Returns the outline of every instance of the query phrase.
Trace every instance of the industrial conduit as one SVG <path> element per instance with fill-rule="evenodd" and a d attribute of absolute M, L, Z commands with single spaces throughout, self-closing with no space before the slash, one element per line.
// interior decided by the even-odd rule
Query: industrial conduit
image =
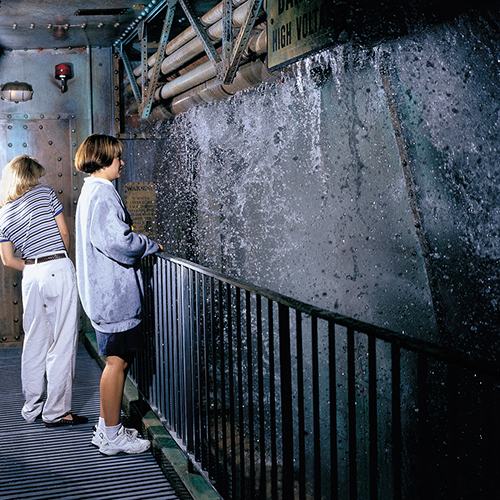
<path fill-rule="evenodd" d="M 185 111 L 193 106 L 204 103 L 227 98 L 239 91 L 256 85 L 264 81 L 270 81 L 277 78 L 267 71 L 266 65 L 259 59 L 240 67 L 232 84 L 224 86 L 217 77 L 217 69 L 211 61 L 200 63 L 179 77 L 168 82 L 156 90 L 155 95 L 156 103 L 160 100 L 166 101 L 172 99 L 170 103 L 156 105 L 152 110 L 150 115 L 151 119 L 171 119 L 175 115 Z M 168 74 L 184 65 L 198 55 L 204 53 L 203 47 L 196 35 L 194 30 L 191 26 L 167 44 L 166 53 L 170 54 L 163 62 L 161 69 L 163 74 Z M 211 39 L 215 42 L 222 40 L 222 3 L 220 3 L 200 19 L 203 25 L 207 26 L 213 23 L 207 31 Z M 244 60 L 250 57 L 264 54 L 267 50 L 267 42 L 266 23 L 260 23 L 261 31 L 251 37 L 241 59 Z M 241 27 L 245 21 L 249 6 L 248 0 L 233 0 L 234 5 L 240 5 L 233 13 L 233 26 Z M 148 65 L 154 65 L 156 58 L 156 53 L 148 59 Z M 138 105 L 135 103 L 129 107 L 131 112 L 137 112 Z M 136 76 L 142 74 L 140 65 L 133 71 Z M 142 85 L 142 77 L 138 77 L 137 84 Z M 125 91 L 132 93 L 129 85 Z M 152 68 L 148 77 L 152 77 Z"/>
<path fill-rule="evenodd" d="M 167 56 L 163 61 L 161 67 L 161 72 L 166 75 L 179 68 L 190 60 L 204 52 L 203 45 L 196 35 L 194 30 L 191 26 L 167 44 L 166 51 Z M 204 27 L 211 26 L 207 29 L 207 33 L 213 42 L 219 42 L 222 38 L 223 33 L 222 10 L 222 3 L 220 3 L 200 19 Z M 238 28 L 242 26 L 245 20 L 250 6 L 248 0 L 233 11 L 233 26 Z M 151 68 L 148 74 L 148 78 L 151 78 L 154 64 L 156 60 L 156 53 L 148 59 L 148 64 Z M 142 69 L 139 65 L 134 71 L 135 76 L 139 77 L 137 81 L 139 85 L 142 83 Z M 242 4 L 242 0 L 233 0 L 234 5 Z"/>
<path fill-rule="evenodd" d="M 210 60 L 203 63 L 157 89 L 155 96 L 157 100 L 161 99 L 164 103 L 154 107 L 150 116 L 154 119 L 169 119 L 193 106 L 217 100 L 227 99 L 239 91 L 250 88 L 260 83 L 274 81 L 277 77 L 268 71 L 265 63 L 260 58 L 249 63 L 241 65 L 232 83 L 228 85 L 223 84 L 217 77 L 217 69 Z M 241 59 L 245 60 L 252 56 L 257 56 L 267 53 L 267 34 L 265 29 L 251 37 Z M 131 112 L 136 112 L 138 107 L 136 102 L 130 108 Z M 172 102 L 164 102 L 171 98 Z"/>

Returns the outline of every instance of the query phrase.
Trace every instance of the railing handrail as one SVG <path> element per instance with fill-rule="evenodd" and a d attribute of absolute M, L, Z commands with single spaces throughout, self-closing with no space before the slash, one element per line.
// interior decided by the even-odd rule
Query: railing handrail
<path fill-rule="evenodd" d="M 205 275 L 256 294 L 298 311 L 345 327 L 352 330 L 362 332 L 368 335 L 398 346 L 403 349 L 417 353 L 422 353 L 437 360 L 449 362 L 478 373 L 489 375 L 500 380 L 500 366 L 485 360 L 478 360 L 465 353 L 427 341 L 407 336 L 389 329 L 383 328 L 318 307 L 281 294 L 277 292 L 239 280 L 193 262 L 161 252 L 156 254 L 157 257 L 179 264 L 194 271 L 203 273 Z"/>

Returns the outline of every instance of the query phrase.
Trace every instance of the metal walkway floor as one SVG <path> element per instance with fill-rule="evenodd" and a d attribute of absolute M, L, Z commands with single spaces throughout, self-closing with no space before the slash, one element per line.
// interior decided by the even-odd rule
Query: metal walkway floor
<path fill-rule="evenodd" d="M 79 345 L 73 394 L 73 411 L 89 418 L 89 423 L 71 428 L 47 428 L 40 419 L 28 425 L 21 416 L 20 411 L 24 402 L 21 391 L 20 370 L 21 348 L 0 348 L 0 500 L 50 500 L 60 499 L 71 500 L 102 500 L 113 499 L 170 500 L 179 498 L 159 467 L 151 453 L 132 455 L 103 456 L 91 443 L 92 429 L 99 417 L 99 385 L 101 370 L 82 345 Z"/>

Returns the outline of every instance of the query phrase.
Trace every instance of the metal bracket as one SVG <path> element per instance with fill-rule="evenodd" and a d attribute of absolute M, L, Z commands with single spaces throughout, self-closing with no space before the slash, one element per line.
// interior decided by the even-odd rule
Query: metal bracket
<path fill-rule="evenodd" d="M 221 59 L 214 46 L 212 41 L 209 37 L 206 31 L 200 22 L 198 18 L 194 15 L 190 4 L 188 0 L 179 0 L 179 4 L 180 3 L 189 21 L 196 33 L 201 42 L 204 49 L 207 55 L 214 65 L 218 63 Z"/>
<path fill-rule="evenodd" d="M 141 59 L 142 81 L 142 98 L 139 106 L 139 110 L 142 114 L 142 110 L 147 97 L 148 81 L 148 54 L 147 31 L 147 26 L 145 22 L 141 21 L 138 28 L 138 33 L 141 46 Z"/>
<path fill-rule="evenodd" d="M 155 62 L 153 69 L 153 75 L 147 87 L 147 96 L 144 102 L 142 113 L 142 118 L 147 119 L 150 113 L 159 77 L 161 66 L 165 56 L 166 47 L 172 24 L 177 0 L 169 0 L 168 7 L 162 30 L 160 42 L 156 55 Z M 145 84 L 143 82 L 143 89 L 145 88 Z"/>
<path fill-rule="evenodd" d="M 222 70 L 222 74 L 226 74 L 229 68 L 229 64 L 230 58 L 233 48 L 233 28 L 232 24 L 233 14 L 233 7 L 232 0 L 223 0 L 223 15 L 222 19 L 223 25 L 222 50 L 222 57 L 223 61 Z"/>
<path fill-rule="evenodd" d="M 133 93 L 137 103 L 140 104 L 141 102 L 141 96 L 139 88 L 137 84 L 136 78 L 133 72 L 127 53 L 125 51 L 122 43 L 120 46 L 120 56 L 123 62 L 125 69 L 127 75 L 132 88 Z"/>
<path fill-rule="evenodd" d="M 234 46 L 231 55 L 228 67 L 224 69 L 222 80 L 224 84 L 231 84 L 238 69 L 242 54 L 245 49 L 249 39 L 251 31 L 255 24 L 257 17 L 262 5 L 263 0 L 249 0 L 249 9 L 244 23 L 240 30 Z"/>

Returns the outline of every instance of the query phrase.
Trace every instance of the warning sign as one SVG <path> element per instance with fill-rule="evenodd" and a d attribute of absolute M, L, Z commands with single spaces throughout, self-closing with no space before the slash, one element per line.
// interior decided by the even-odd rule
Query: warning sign
<path fill-rule="evenodd" d="M 126 184 L 124 188 L 125 198 L 125 203 L 133 219 L 133 228 L 135 232 L 145 235 L 152 239 L 156 239 L 156 195 L 154 183 L 131 182 Z"/>
<path fill-rule="evenodd" d="M 267 28 L 268 42 L 268 69 L 275 69 L 321 49 L 336 42 L 342 27 L 345 23 L 346 2 L 333 2 L 329 0 L 268 0 Z"/>

